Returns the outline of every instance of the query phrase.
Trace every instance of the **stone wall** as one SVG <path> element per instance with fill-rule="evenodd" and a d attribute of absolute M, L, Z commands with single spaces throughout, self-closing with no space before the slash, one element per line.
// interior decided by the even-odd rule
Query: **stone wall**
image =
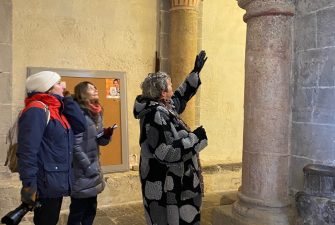
<path fill-rule="evenodd" d="M 294 43 L 294 64 L 293 69 L 294 75 L 292 117 L 291 153 L 290 186 L 292 195 L 297 191 L 303 189 L 303 168 L 306 164 L 315 163 L 333 165 L 335 164 L 335 76 L 335 37 L 334 33 L 335 27 L 335 2 L 332 0 L 320 0 L 316 1 L 296 0 L 296 13 L 294 29 L 295 42 Z"/>
<path fill-rule="evenodd" d="M 0 113 L 1 117 L 0 136 L 0 146 L 3 146 L 0 149 L 0 160 L 1 164 L 5 160 L 6 154 L 5 154 L 7 147 L 5 139 L 7 132 L 12 120 L 12 89 L 11 91 L 12 83 L 12 20 L 12 4 L 10 0 L 1 0 L 0 3 L 0 67 Z"/>
<path fill-rule="evenodd" d="M 6 168 L 2 166 L 6 156 L 5 135 L 18 110 L 22 107 L 25 94 L 25 80 L 28 67 L 43 67 L 94 70 L 126 71 L 128 115 L 129 155 L 139 155 L 138 138 L 139 134 L 138 121 L 133 118 L 132 111 L 134 98 L 140 91 L 139 85 L 148 72 L 155 70 L 155 51 L 159 50 L 162 70 L 169 70 L 168 66 L 169 0 L 131 0 L 97 1 L 53 0 L 0 0 L 0 158 L 0 180 L 2 184 L 0 190 L 5 190 L 0 198 L 0 212 L 4 212 L 18 203 L 20 183 L 17 175 L 10 174 Z M 197 122 L 206 128 L 209 139 L 209 147 L 200 154 L 205 168 L 205 192 L 210 192 L 236 190 L 241 184 L 241 171 L 243 116 L 244 58 L 246 27 L 242 19 L 243 12 L 234 1 L 201 1 L 199 9 L 197 43 L 198 47 L 206 50 L 209 58 L 202 73 L 203 84 L 197 98 Z M 116 191 L 139 179 L 131 171 L 121 175 L 121 181 L 112 179 L 117 174 L 108 174 L 110 184 L 105 193 L 113 192 L 113 199 L 104 199 L 122 202 L 125 198 Z M 138 198 L 140 193 L 137 189 L 134 197 Z"/>
<path fill-rule="evenodd" d="M 30 1 L 12 0 L 13 8 L 13 104 L 22 107 L 25 89 L 24 84 L 28 67 L 43 67 L 93 70 L 122 71 L 126 73 L 127 91 L 127 104 L 128 112 L 127 117 L 129 137 L 128 141 L 129 151 L 131 155 L 139 153 L 138 139 L 139 135 L 138 121 L 132 116 L 132 109 L 135 97 L 140 93 L 140 84 L 148 72 L 154 71 L 157 34 L 157 1 L 149 0 L 117 0 L 111 1 L 107 0 L 91 1 L 59 0 L 36 0 Z M 0 123 L 5 121 L 1 116 Z M 1 145 L 0 152 L 4 152 Z"/>
<path fill-rule="evenodd" d="M 0 163 L 4 160 L 6 148 L 3 144 L 6 132 L 17 112 L 23 105 L 24 93 L 24 85 L 27 67 L 43 67 L 77 69 L 125 71 L 127 80 L 128 132 L 129 138 L 128 143 L 130 155 L 139 155 L 138 138 L 139 134 L 138 121 L 133 118 L 132 109 L 135 96 L 140 93 L 140 83 L 148 72 L 155 70 L 155 53 L 157 49 L 161 60 L 161 69 L 169 71 L 168 65 L 169 1 L 165 0 L 154 1 L 150 0 L 140 1 L 132 0 L 96 1 L 40 0 L 27 1 L 15 0 L 1 1 L 1 4 L 10 3 L 14 6 L 12 11 L 2 6 L 2 17 L 11 18 L 13 22 L 1 18 L 1 31 L 14 40 L 11 45 L 1 43 L 3 58 L 0 62 L 0 66 L 7 66 L 12 72 L 0 73 L 1 104 L 0 131 Z M 200 2 L 198 24 L 198 48 L 203 48 L 207 51 L 209 58 L 202 72 L 203 85 L 196 98 L 196 122 L 206 128 L 209 139 L 209 146 L 202 154 L 201 158 L 206 165 L 241 162 L 242 152 L 243 109 L 244 67 L 245 35 L 246 27 L 242 19 L 243 11 L 233 2 L 216 0 Z M 13 64 L 9 64 L 8 60 L 12 60 Z M 8 33 L 8 28 L 14 32 Z"/>
<path fill-rule="evenodd" d="M 209 145 L 201 154 L 201 159 L 206 163 L 234 163 L 242 161 L 242 152 L 244 100 L 244 82 L 246 34 L 246 25 L 243 21 L 244 10 L 239 7 L 236 1 L 208 0 L 201 1 L 203 6 L 202 13 L 202 29 L 198 28 L 202 35 L 202 47 L 207 51 L 208 59 L 202 71 L 201 77 L 203 82 L 200 89 L 199 110 L 199 122 L 206 130 L 209 140 Z"/>

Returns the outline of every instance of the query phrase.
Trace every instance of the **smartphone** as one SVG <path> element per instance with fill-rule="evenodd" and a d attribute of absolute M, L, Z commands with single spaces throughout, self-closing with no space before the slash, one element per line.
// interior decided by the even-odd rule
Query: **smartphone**
<path fill-rule="evenodd" d="M 96 135 L 98 136 L 95 137 L 100 138 L 102 135 L 103 137 L 104 132 L 102 132 Z M 115 124 L 110 128 L 115 129 L 118 127 L 117 124 Z"/>

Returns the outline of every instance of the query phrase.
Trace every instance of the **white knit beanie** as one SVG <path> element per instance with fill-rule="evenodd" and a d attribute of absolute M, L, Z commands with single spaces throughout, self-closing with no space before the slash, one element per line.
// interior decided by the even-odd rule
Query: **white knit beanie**
<path fill-rule="evenodd" d="M 42 71 L 35 74 L 29 76 L 26 80 L 26 88 L 28 93 L 35 92 L 44 92 L 48 91 L 51 87 L 59 81 L 60 81 L 61 78 L 59 74 L 55 72 L 49 71 Z"/>

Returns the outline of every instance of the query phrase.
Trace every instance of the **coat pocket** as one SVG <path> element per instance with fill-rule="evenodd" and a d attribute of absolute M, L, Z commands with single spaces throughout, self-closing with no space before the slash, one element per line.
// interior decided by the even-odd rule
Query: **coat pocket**
<path fill-rule="evenodd" d="M 45 176 L 45 181 L 46 187 L 49 192 L 53 194 L 58 193 L 64 193 L 68 191 L 69 187 L 69 166 L 66 164 L 44 164 Z"/>

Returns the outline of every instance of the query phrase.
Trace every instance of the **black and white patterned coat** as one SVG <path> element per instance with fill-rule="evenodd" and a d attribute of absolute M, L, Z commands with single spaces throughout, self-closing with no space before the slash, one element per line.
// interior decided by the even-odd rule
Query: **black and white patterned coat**
<path fill-rule="evenodd" d="M 140 173 L 143 199 L 145 210 L 147 223 L 160 225 L 167 224 L 171 225 L 192 224 L 200 224 L 200 210 L 202 195 L 201 190 L 198 160 L 199 153 L 207 144 L 207 139 L 200 140 L 195 134 L 191 132 L 179 118 L 179 114 L 184 111 L 187 102 L 196 92 L 201 83 L 198 73 L 191 73 L 184 82 L 174 93 L 172 100 L 172 109 L 167 109 L 162 103 L 139 96 L 136 99 L 134 107 L 134 117 L 140 120 L 140 144 L 141 148 Z"/>

